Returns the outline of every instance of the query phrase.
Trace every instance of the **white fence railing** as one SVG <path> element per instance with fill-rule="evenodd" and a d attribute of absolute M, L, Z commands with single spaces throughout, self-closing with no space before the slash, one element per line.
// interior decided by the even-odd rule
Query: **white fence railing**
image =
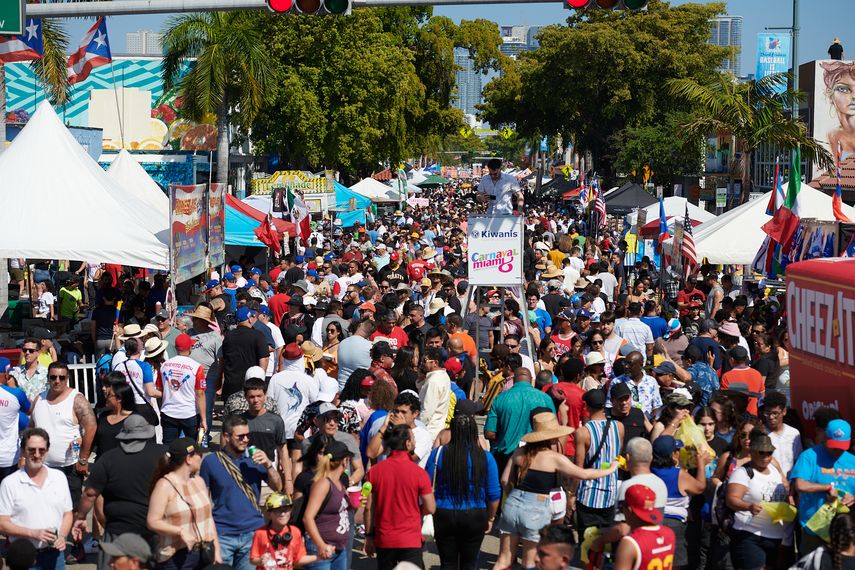
<path fill-rule="evenodd" d="M 69 386 L 76 389 L 85 396 L 91 404 L 95 404 L 98 396 L 97 375 L 94 362 L 88 364 L 85 360 L 81 363 L 68 365 L 69 373 Z"/>

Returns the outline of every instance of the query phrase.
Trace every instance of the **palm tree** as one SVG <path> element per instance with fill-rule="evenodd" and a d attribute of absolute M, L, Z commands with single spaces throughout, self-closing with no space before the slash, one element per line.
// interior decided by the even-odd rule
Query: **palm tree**
<path fill-rule="evenodd" d="M 681 132 L 683 137 L 696 140 L 712 133 L 724 133 L 734 138 L 743 147 L 739 166 L 742 183 L 742 203 L 747 200 L 750 191 L 752 154 L 762 144 L 770 144 L 789 151 L 801 145 L 802 156 L 824 168 L 831 168 L 833 164 L 832 156 L 820 143 L 808 135 L 806 125 L 798 119 L 792 117 L 790 110 L 804 97 L 801 92 L 786 87 L 789 78 L 788 74 L 774 74 L 761 79 L 738 83 L 731 76 L 721 75 L 713 83 L 702 85 L 691 79 L 680 79 L 669 81 L 668 86 L 671 94 L 683 98 L 695 108 L 694 118 L 682 126 Z"/>
<path fill-rule="evenodd" d="M 68 99 L 67 60 L 68 36 L 60 24 L 49 19 L 42 19 L 42 28 L 44 55 L 43 59 L 30 61 L 30 66 L 38 79 L 49 94 L 51 101 L 56 104 L 64 104 Z M 2 114 L 0 122 L 0 153 L 5 149 L 6 133 L 6 98 L 5 65 L 0 62 L 0 110 Z"/>
<path fill-rule="evenodd" d="M 169 21 L 164 35 L 163 82 L 166 91 L 177 85 L 184 102 L 182 108 L 191 120 L 200 121 L 205 113 L 216 113 L 218 135 L 217 158 L 217 182 L 227 183 L 229 158 L 229 114 L 235 109 L 238 123 L 247 129 L 258 113 L 273 83 L 267 45 L 256 20 L 248 12 L 216 12 L 177 16 Z M 183 62 L 195 58 L 195 64 L 186 75 L 181 76 Z"/>

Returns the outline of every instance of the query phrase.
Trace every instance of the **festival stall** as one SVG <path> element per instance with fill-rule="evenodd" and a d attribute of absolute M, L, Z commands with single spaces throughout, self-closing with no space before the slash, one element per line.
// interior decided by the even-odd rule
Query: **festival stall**
<path fill-rule="evenodd" d="M 622 216 L 634 212 L 639 208 L 645 208 L 650 205 L 656 203 L 658 208 L 658 201 L 656 197 L 643 189 L 639 184 L 632 182 L 627 182 L 615 191 L 611 191 L 604 197 L 608 213 L 617 216 Z M 656 215 L 658 218 L 658 209 Z"/>
<path fill-rule="evenodd" d="M 168 235 L 162 240 L 155 235 L 145 218 L 150 209 L 139 205 L 141 201 L 133 197 L 100 167 L 72 136 L 47 101 L 43 101 L 22 131 L 0 157 L 0 199 L 3 205 L 0 211 L 0 257 L 82 260 L 168 270 Z M 133 212 L 134 205 L 140 208 Z"/>
<path fill-rule="evenodd" d="M 400 199 L 399 193 L 394 189 L 370 177 L 368 177 L 351 186 L 350 189 L 364 197 L 368 198 L 375 203 L 383 203 L 398 202 Z"/>
<path fill-rule="evenodd" d="M 713 264 L 750 265 L 755 260 L 766 236 L 761 226 L 772 218 L 766 212 L 771 191 L 758 198 L 748 202 L 720 215 L 713 220 L 699 226 L 694 233 L 695 248 L 699 259 L 705 258 Z M 821 191 L 802 183 L 799 196 L 800 208 L 799 215 L 804 220 L 812 220 L 822 222 L 833 222 L 832 198 Z M 851 219 L 855 221 L 855 208 L 843 204 L 843 213 Z M 783 187 L 786 196 L 788 184 Z"/>
<path fill-rule="evenodd" d="M 682 220 L 688 207 L 689 216 L 695 226 L 715 219 L 716 215 L 700 208 L 690 203 L 686 198 L 675 196 L 663 198 L 663 202 L 666 219 L 677 217 Z M 652 220 L 656 222 L 657 230 L 654 235 L 658 235 L 658 227 L 660 212 L 659 202 L 658 200 L 645 207 L 640 208 L 646 212 L 646 224 Z M 635 225 L 637 221 L 638 212 L 637 210 L 627 214 L 627 220 L 630 225 Z M 610 206 L 607 201 L 607 208 Z"/>
<path fill-rule="evenodd" d="M 366 222 L 366 210 L 371 207 L 371 200 L 336 181 L 334 183 L 336 204 L 334 210 L 336 213 L 336 219 L 341 220 L 342 227 L 351 227 L 358 222 L 364 225 Z"/>

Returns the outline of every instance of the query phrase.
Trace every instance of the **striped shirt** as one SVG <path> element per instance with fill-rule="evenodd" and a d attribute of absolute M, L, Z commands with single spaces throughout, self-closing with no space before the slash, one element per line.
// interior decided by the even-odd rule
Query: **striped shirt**
<path fill-rule="evenodd" d="M 618 478 L 617 471 L 605 477 L 592 480 L 581 480 L 577 492 L 577 501 L 589 508 L 599 509 L 613 507 L 616 503 Z M 605 442 L 596 461 L 592 468 L 597 468 L 604 462 L 613 463 L 622 449 L 618 427 L 618 422 L 612 421 Z M 581 428 L 587 430 L 590 435 L 590 445 L 586 454 L 586 462 L 590 462 L 596 453 L 602 439 L 607 420 L 590 420 Z"/>

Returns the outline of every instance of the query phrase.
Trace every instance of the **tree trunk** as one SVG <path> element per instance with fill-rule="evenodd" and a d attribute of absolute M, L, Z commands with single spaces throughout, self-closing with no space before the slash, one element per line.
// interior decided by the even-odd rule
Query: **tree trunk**
<path fill-rule="evenodd" d="M 742 174 L 741 178 L 742 184 L 740 204 L 746 203 L 748 200 L 750 192 L 751 170 L 752 163 L 751 156 L 754 150 L 749 148 L 744 148 L 741 161 L 742 163 Z"/>
<path fill-rule="evenodd" d="M 216 179 L 218 183 L 228 184 L 229 155 L 230 149 L 229 138 L 228 103 L 225 99 L 218 110 L 217 127 L 218 132 L 217 147 L 217 175 Z"/>

